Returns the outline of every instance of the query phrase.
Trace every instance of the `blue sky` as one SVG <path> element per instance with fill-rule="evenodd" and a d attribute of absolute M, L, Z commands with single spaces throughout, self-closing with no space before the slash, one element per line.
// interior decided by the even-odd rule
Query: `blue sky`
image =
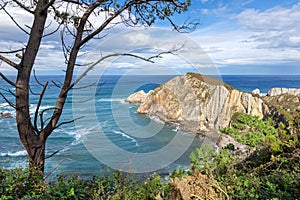
<path fill-rule="evenodd" d="M 184 34 L 180 40 L 187 38 L 195 43 L 203 50 L 207 57 L 216 69 L 222 74 L 266 74 L 270 75 L 279 74 L 300 74 L 300 0 L 192 0 L 192 5 L 186 13 L 174 16 L 174 21 L 178 23 L 183 22 L 187 18 L 199 20 L 200 24 L 194 32 L 188 34 Z M 126 52 L 146 47 L 146 43 L 153 48 L 166 47 L 171 47 L 170 43 L 163 42 L 166 38 L 152 38 L 142 30 L 136 28 L 132 29 L 130 34 L 121 35 L 128 30 L 128 28 L 120 27 L 113 31 L 110 31 L 110 35 L 102 41 L 96 40 L 91 42 L 83 52 L 87 54 L 91 51 L 95 52 L 88 56 L 88 59 L 80 57 L 79 61 L 83 62 L 89 59 L 98 57 L 106 53 L 118 51 Z M 42 74 L 60 74 L 65 67 L 60 45 L 59 35 L 55 35 L 45 39 L 42 44 L 40 52 L 37 59 L 35 68 Z M 7 16 L 0 10 L 0 51 L 21 47 L 26 40 L 26 36 L 15 27 Z M 135 67 L 139 62 L 126 58 L 117 60 L 110 68 L 112 73 L 124 72 Z M 163 56 L 165 57 L 156 64 L 171 66 L 178 69 L 182 72 L 190 70 L 182 66 L 188 65 L 171 56 Z M 31 23 L 31 17 L 23 11 L 12 9 L 12 14 L 24 28 Z M 186 52 L 183 57 L 188 57 L 190 64 L 197 63 L 202 57 L 196 55 L 197 51 L 193 52 L 190 51 L 190 56 Z M 7 74 L 14 74 L 14 71 L 2 63 L 0 67 L 0 70 Z M 166 22 L 159 22 L 153 26 L 166 28 L 168 26 Z M 179 37 L 173 34 L 174 40 Z M 212 67 L 209 64 L 205 67 Z M 148 48 L 147 53 L 151 53 Z M 120 38 L 124 38 L 121 42 Z M 11 58 L 17 61 L 16 58 Z"/>

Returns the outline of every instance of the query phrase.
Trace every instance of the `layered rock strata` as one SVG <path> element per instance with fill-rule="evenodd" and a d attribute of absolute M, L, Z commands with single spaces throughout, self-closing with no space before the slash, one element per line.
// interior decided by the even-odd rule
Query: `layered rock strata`
<path fill-rule="evenodd" d="M 193 73 L 187 73 L 186 75 L 176 77 L 148 93 L 137 110 L 138 113 L 143 113 L 157 116 L 164 121 L 169 122 L 174 122 L 178 123 L 182 126 L 181 128 L 194 132 L 200 133 L 214 129 L 218 129 L 229 125 L 232 115 L 237 112 L 259 116 L 261 119 L 268 111 L 268 107 L 261 98 L 249 93 L 242 92 L 237 90 L 217 79 Z"/>

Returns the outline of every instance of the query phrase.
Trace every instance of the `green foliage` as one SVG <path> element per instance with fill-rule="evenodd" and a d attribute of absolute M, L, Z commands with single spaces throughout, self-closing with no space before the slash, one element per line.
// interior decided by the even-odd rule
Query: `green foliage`
<path fill-rule="evenodd" d="M 271 119 L 264 120 L 260 120 L 255 116 L 236 114 L 230 128 L 222 128 L 222 132 L 230 135 L 240 142 L 252 146 L 255 151 L 249 156 L 245 158 L 235 157 L 235 150 L 234 146 L 230 145 L 218 152 L 214 152 L 212 147 L 205 147 L 198 149 L 190 155 L 191 161 L 193 165 L 192 169 L 203 173 L 212 175 L 224 190 L 229 195 L 231 199 L 297 199 L 300 195 L 300 152 L 298 139 L 299 135 L 290 133 L 285 125 L 281 122 L 276 129 Z"/>
<path fill-rule="evenodd" d="M 31 185 L 29 181 L 30 180 L 28 171 L 19 169 L 11 170 L 2 170 L 0 172 L 0 200 L 17 199 L 58 199 L 65 200 L 94 199 L 105 200 L 109 199 L 113 200 L 122 199 L 126 200 L 141 199 L 154 199 L 160 193 L 161 196 L 166 196 L 168 189 L 167 183 L 163 183 L 160 176 L 155 174 L 143 181 L 140 179 L 136 178 L 131 174 L 116 172 L 107 177 L 95 178 L 91 180 L 84 180 L 76 175 L 69 177 L 61 175 L 57 179 L 57 181 L 46 184 L 42 182 L 36 185 Z"/>

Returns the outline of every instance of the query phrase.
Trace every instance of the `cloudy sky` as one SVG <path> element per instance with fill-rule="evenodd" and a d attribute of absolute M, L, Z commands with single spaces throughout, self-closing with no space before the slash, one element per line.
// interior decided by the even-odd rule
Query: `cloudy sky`
<path fill-rule="evenodd" d="M 194 32 L 182 35 L 171 32 L 166 22 L 159 22 L 155 24 L 153 29 L 129 29 L 122 26 L 110 31 L 108 36 L 101 40 L 93 40 L 83 51 L 78 61 L 84 63 L 98 58 L 107 53 L 121 52 L 143 53 L 144 56 L 150 56 L 158 50 L 175 49 L 185 42 L 186 46 L 176 55 L 164 55 L 162 59 L 156 60 L 156 64 L 160 66 L 167 66 L 184 73 L 195 67 L 204 73 L 214 73 L 208 69 L 213 68 L 222 74 L 266 74 L 270 75 L 281 74 L 300 74 L 300 0 L 192 0 L 192 5 L 186 13 L 174 16 L 173 20 L 179 24 L 188 19 L 198 19 L 200 24 Z M 61 74 L 65 66 L 61 46 L 59 34 L 44 38 L 36 63 L 35 69 L 41 74 Z M 27 36 L 15 26 L 11 20 L 4 12 L 0 10 L 0 51 L 10 50 L 21 47 L 26 43 Z M 134 68 L 142 62 L 128 58 L 119 58 L 114 60 L 110 60 L 103 64 L 110 67 L 110 73 L 122 73 Z M 27 26 L 32 23 L 31 17 L 24 11 L 14 8 L 9 8 L 12 15 L 24 29 L 28 30 Z M 14 74 L 14 70 L 2 63 L 0 67 L 1 71 L 7 74 Z M 51 23 L 48 31 L 55 30 L 55 23 Z M 18 61 L 14 55 L 9 55 L 13 60 Z M 156 28 L 163 28 L 158 32 Z"/>

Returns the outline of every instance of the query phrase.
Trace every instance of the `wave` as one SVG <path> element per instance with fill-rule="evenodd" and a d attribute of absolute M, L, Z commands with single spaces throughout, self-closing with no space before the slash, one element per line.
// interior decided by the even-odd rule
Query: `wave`
<path fill-rule="evenodd" d="M 0 155 L 3 156 L 9 156 L 14 157 L 23 156 L 27 156 L 27 154 L 26 150 L 20 150 L 22 151 L 13 152 L 1 153 Z"/>
<path fill-rule="evenodd" d="M 125 100 L 121 98 L 112 98 L 114 99 L 108 98 L 100 98 L 102 99 L 98 99 L 97 102 L 116 102 L 125 103 Z"/>
<path fill-rule="evenodd" d="M 165 122 L 158 117 L 156 116 L 149 116 L 151 120 L 155 121 L 156 123 L 165 124 Z"/>
<path fill-rule="evenodd" d="M 37 106 L 36 104 L 30 104 L 30 109 L 29 107 L 30 111 L 30 114 L 34 114 L 36 110 Z M 39 111 L 40 112 L 43 110 L 48 109 L 53 107 L 54 106 L 45 105 L 44 106 L 40 106 Z"/>
<path fill-rule="evenodd" d="M 10 105 L 7 103 L 1 103 L 0 106 L 0 108 L 7 107 Z"/>
<path fill-rule="evenodd" d="M 134 143 L 135 143 L 136 146 L 140 146 L 139 145 L 136 140 L 137 139 L 135 139 L 132 137 L 123 132 L 115 130 L 112 131 L 115 133 L 121 135 L 121 136 L 126 138 L 130 140 Z"/>

